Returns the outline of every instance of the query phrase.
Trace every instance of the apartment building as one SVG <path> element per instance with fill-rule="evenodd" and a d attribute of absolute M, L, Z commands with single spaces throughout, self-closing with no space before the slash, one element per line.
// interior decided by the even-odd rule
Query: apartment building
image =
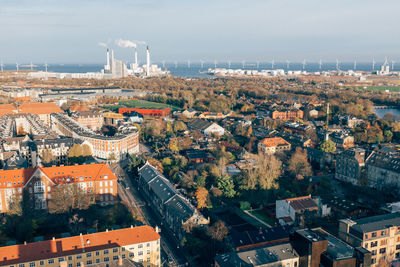
<path fill-rule="evenodd" d="M 381 215 L 355 220 L 345 219 L 339 221 L 339 237 L 354 246 L 360 246 L 371 252 L 371 266 L 380 266 L 400 259 L 400 213 L 392 213 L 390 214 Z"/>
<path fill-rule="evenodd" d="M 380 150 L 376 152 L 375 151 L 367 158 L 366 163 L 366 169 L 368 180 L 369 186 L 380 189 L 387 188 L 400 188 L 400 152 L 385 147 Z"/>
<path fill-rule="evenodd" d="M 275 110 L 271 113 L 272 119 L 287 120 L 291 120 L 302 119 L 304 114 L 302 110 L 296 110 L 298 109 L 293 110 L 289 109 L 285 109 L 283 110 Z"/>
<path fill-rule="evenodd" d="M 47 125 L 50 126 L 51 117 L 49 116 L 53 113 L 61 113 L 63 112 L 57 104 L 52 102 L 45 103 L 37 102 L 28 102 L 21 104 L 18 108 L 18 113 L 25 113 L 34 114 L 38 115 L 41 120 Z"/>
<path fill-rule="evenodd" d="M 96 131 L 96 130 L 100 130 L 103 125 L 104 120 L 103 118 L 103 114 L 101 113 L 90 111 L 76 111 L 71 114 L 71 117 L 79 123 L 84 126 Z"/>
<path fill-rule="evenodd" d="M 127 131 L 119 132 L 113 136 L 105 136 L 95 133 L 87 127 L 82 125 L 68 116 L 61 114 L 52 114 L 52 128 L 56 131 L 65 136 L 72 137 L 82 140 L 83 142 L 91 147 L 93 156 L 103 159 L 110 159 L 114 155 L 116 161 L 126 156 L 127 153 L 131 154 L 139 152 L 139 132 L 135 129 L 128 129 Z"/>
<path fill-rule="evenodd" d="M 308 218 L 319 216 L 320 212 L 320 201 L 318 197 L 314 198 L 310 196 L 299 197 L 286 199 L 282 200 L 276 200 L 276 217 L 281 225 L 289 224 L 304 225 Z"/>
<path fill-rule="evenodd" d="M 272 137 L 270 138 L 265 138 L 259 142 L 258 147 L 258 151 L 267 154 L 274 154 L 277 152 L 283 151 L 287 151 L 291 150 L 291 144 L 281 137 Z"/>
<path fill-rule="evenodd" d="M 43 167 L 39 165 L 37 168 L 8 170 L 0 170 L 0 213 L 7 213 L 9 208 L 10 198 L 17 193 L 22 193 L 24 189 L 29 193 L 36 209 L 47 209 L 48 202 L 55 187 L 60 186 L 67 186 L 76 184 L 82 189 L 86 191 L 91 197 L 91 202 L 96 201 L 103 205 L 115 202 L 117 198 L 117 178 L 106 164 L 94 164 L 51 167 Z"/>
<path fill-rule="evenodd" d="M 351 148 L 344 151 L 338 154 L 337 153 L 336 161 L 335 178 L 342 181 L 349 182 L 355 185 L 357 184 L 361 174 L 362 169 L 365 165 L 365 158 L 366 154 L 365 149 L 359 148 Z"/>
<path fill-rule="evenodd" d="M 56 267 L 60 266 L 64 267 L 87 266 L 111 266 L 111 263 L 117 261 L 129 261 L 145 267 L 157 267 L 161 266 L 160 246 L 160 236 L 155 229 L 149 226 L 140 226 L 121 229 L 76 236 L 61 238 L 31 243 L 0 247 L 0 266 L 15 267 L 37 267 L 41 266 Z"/>

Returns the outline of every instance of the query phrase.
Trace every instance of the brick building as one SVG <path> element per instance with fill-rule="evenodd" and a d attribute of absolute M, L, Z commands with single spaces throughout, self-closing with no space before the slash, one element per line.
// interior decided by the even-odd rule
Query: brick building
<path fill-rule="evenodd" d="M 0 212 L 5 213 L 8 211 L 10 198 L 17 193 L 22 193 L 24 189 L 29 193 L 36 209 L 46 209 L 53 190 L 56 186 L 66 186 L 76 184 L 87 192 L 91 197 L 92 202 L 97 201 L 103 204 L 113 203 L 117 198 L 117 178 L 106 164 L 89 164 L 87 165 L 59 166 L 60 167 L 44 167 L 40 166 L 35 168 L 26 169 L 4 170 L 0 170 Z"/>
<path fill-rule="evenodd" d="M 273 137 L 271 138 L 266 138 L 260 141 L 258 145 L 258 151 L 267 154 L 275 154 L 276 152 L 283 151 L 287 151 L 291 150 L 291 144 L 281 137 Z"/>
<path fill-rule="evenodd" d="M 289 110 L 285 109 L 286 110 L 275 110 L 271 113 L 272 119 L 286 120 L 290 120 L 303 119 L 303 115 L 304 115 L 302 110 L 296 110 L 298 109 L 293 110 Z"/>
<path fill-rule="evenodd" d="M 51 267 L 100 266 L 137 266 L 137 262 L 140 266 L 151 267 L 161 266 L 160 245 L 160 236 L 151 226 L 134 227 L 82 235 L 62 238 L 54 238 L 51 240 L 15 245 L 0 247 L 0 266 L 17 267 L 30 267 L 47 266 Z M 125 261 L 136 263 L 131 265 L 121 265 Z"/>

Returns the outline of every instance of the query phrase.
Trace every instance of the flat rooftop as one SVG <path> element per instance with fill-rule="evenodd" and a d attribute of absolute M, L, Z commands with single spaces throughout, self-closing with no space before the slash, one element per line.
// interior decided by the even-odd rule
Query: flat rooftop
<path fill-rule="evenodd" d="M 365 233 L 376 231 L 388 228 L 394 226 L 400 226 L 400 213 L 391 213 L 389 214 L 381 215 L 355 220 L 356 224 L 350 227 L 360 232 Z"/>

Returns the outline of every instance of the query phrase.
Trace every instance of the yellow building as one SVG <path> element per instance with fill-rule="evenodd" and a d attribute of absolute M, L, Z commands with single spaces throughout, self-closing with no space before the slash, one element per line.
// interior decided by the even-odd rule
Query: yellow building
<path fill-rule="evenodd" d="M 128 260 L 146 267 L 156 267 L 161 266 L 160 253 L 160 235 L 151 226 L 141 226 L 96 233 L 56 239 L 32 243 L 0 247 L 0 266 L 16 267 L 63 266 L 67 267 L 86 266 L 94 266 L 106 263 L 124 260 Z"/>

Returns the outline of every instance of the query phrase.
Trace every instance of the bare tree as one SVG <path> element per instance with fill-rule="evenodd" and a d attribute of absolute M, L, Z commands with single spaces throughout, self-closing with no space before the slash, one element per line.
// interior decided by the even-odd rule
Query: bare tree
<path fill-rule="evenodd" d="M 282 173 L 282 162 L 272 155 L 265 155 L 260 153 L 256 158 L 255 162 L 255 166 L 249 170 L 248 174 L 247 183 L 247 187 L 250 189 L 256 189 L 257 187 L 264 190 L 269 189 L 278 188 L 277 179 Z"/>
<path fill-rule="evenodd" d="M 207 233 L 212 239 L 220 241 L 223 241 L 228 234 L 230 232 L 223 221 L 218 221 L 213 224 L 213 225 L 209 227 Z"/>

